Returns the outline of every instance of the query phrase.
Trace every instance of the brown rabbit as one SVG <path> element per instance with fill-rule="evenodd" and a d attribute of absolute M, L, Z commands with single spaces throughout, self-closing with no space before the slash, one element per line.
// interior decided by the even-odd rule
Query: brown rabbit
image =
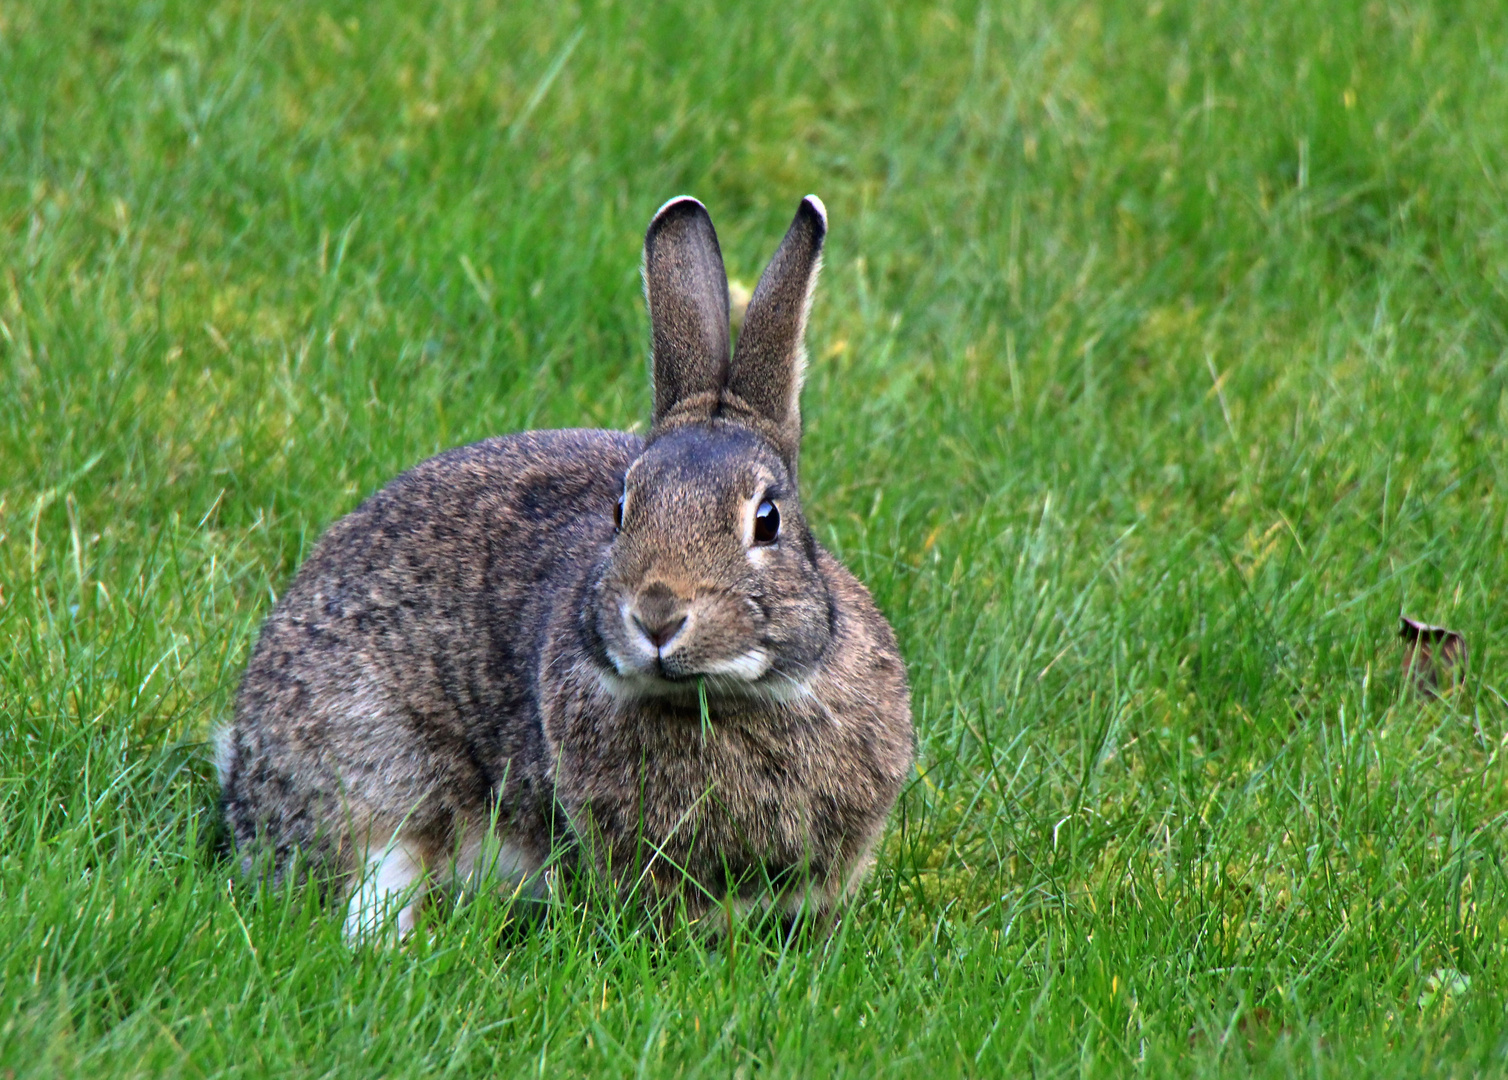
<path fill-rule="evenodd" d="M 225 809 L 247 871 L 264 855 L 281 875 L 296 851 L 349 883 L 348 936 L 374 933 L 391 907 L 403 935 L 440 874 L 543 893 L 545 864 L 602 874 L 626 895 L 679 902 L 694 921 L 721 903 L 823 913 L 846 896 L 861 877 L 914 754 L 908 686 L 893 634 L 863 586 L 812 538 L 796 490 L 804 329 L 827 226 L 823 203 L 808 195 L 753 296 L 730 363 L 728 288 L 715 231 L 702 203 L 674 198 L 656 213 L 645 238 L 643 273 L 653 332 L 654 412 L 648 438 L 599 430 L 540 431 L 495 438 L 438 455 L 399 477 L 329 529 L 266 622 L 218 749 Z"/>

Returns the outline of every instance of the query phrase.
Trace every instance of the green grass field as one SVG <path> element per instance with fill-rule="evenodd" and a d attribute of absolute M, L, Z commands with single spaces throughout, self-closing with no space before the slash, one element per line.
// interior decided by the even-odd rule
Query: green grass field
<path fill-rule="evenodd" d="M 1153 0 L 634 4 L 119 2 L 20 1 L 0 12 L 0 1076 L 528 1076 L 1455 1075 L 1508 1073 L 1508 51 L 1508 10 L 1497 0 Z M 636 935 L 633 920 L 560 906 L 535 930 L 500 934 L 507 911 L 490 900 L 435 914 L 433 935 L 400 952 L 350 951 L 312 888 L 261 892 L 232 881 L 205 738 L 227 712 L 257 626 L 322 528 L 403 468 L 446 447 L 526 426 L 642 425 L 650 407 L 638 251 L 649 215 L 670 194 L 697 194 L 716 218 L 731 274 L 751 284 L 806 191 L 826 199 L 833 227 L 810 339 L 804 483 L 817 532 L 868 584 L 897 629 L 913 680 L 920 755 L 869 886 L 834 938 L 790 945 L 741 927 L 716 951 Z M 1400 613 L 1459 629 L 1471 646 L 1464 683 L 1440 700 L 1423 699 L 1401 676 Z"/>

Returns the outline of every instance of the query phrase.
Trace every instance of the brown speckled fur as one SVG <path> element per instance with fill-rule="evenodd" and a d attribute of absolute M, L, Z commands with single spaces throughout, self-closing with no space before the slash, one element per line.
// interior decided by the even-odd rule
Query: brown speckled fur
<path fill-rule="evenodd" d="M 820 202 L 808 197 L 754 295 L 735 355 L 729 360 L 726 280 L 710 219 L 694 199 L 671 200 L 646 235 L 644 274 L 654 332 L 655 412 L 648 440 L 606 430 L 539 431 L 497 438 L 442 454 L 405 473 L 330 528 L 267 620 L 220 747 L 225 810 L 246 866 L 265 855 L 280 874 L 295 851 L 349 879 L 365 852 L 398 834 L 436 870 L 468 830 L 495 818 L 498 833 L 532 869 L 554 855 L 565 868 L 594 865 L 626 892 L 682 900 L 693 918 L 724 897 L 825 911 L 859 879 L 913 757 L 908 687 L 894 636 L 862 585 L 811 538 L 796 493 L 802 335 L 827 223 Z M 751 515 L 761 499 L 777 505 L 781 521 L 777 543 L 754 545 Z M 702 724 L 697 676 L 704 676 L 711 724 Z M 682 627 L 660 644 L 649 629 Z M 622 493 L 622 533 L 613 526 Z"/>

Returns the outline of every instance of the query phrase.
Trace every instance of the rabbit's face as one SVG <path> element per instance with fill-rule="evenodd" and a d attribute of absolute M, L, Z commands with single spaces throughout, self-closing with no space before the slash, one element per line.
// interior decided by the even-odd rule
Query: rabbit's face
<path fill-rule="evenodd" d="M 801 694 L 803 677 L 813 669 L 830 637 L 829 597 L 815 562 L 817 549 L 805 525 L 793 482 L 775 449 L 751 429 L 716 421 L 675 430 L 654 441 L 627 471 L 618 528 L 598 579 L 591 613 L 606 665 L 603 679 L 621 697 L 678 696 L 693 692 L 701 676 L 709 692 L 787 698 Z"/>

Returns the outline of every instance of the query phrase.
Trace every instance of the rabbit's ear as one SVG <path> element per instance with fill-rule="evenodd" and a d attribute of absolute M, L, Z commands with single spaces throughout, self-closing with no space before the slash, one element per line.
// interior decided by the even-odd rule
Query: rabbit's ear
<path fill-rule="evenodd" d="M 727 386 L 728 394 L 772 427 L 781 454 L 793 471 L 798 454 L 801 432 L 799 397 L 806 359 L 804 333 L 813 290 L 817 279 L 827 227 L 826 208 L 816 195 L 805 196 L 783 241 L 755 288 L 737 343 Z"/>
<path fill-rule="evenodd" d="M 652 422 L 657 427 L 674 408 L 710 416 L 716 409 L 729 364 L 729 306 L 727 281 L 716 233 L 706 208 L 696 199 L 682 195 L 663 204 L 651 222 L 645 238 L 643 272 L 645 291 L 652 326 L 654 402 Z"/>

